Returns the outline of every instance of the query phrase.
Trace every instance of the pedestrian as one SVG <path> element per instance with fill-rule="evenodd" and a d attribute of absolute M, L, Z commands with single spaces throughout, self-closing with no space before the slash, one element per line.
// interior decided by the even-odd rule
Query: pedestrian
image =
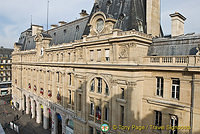
<path fill-rule="evenodd" d="M 20 119 L 19 118 L 18 113 L 16 116 L 16 120 Z"/>

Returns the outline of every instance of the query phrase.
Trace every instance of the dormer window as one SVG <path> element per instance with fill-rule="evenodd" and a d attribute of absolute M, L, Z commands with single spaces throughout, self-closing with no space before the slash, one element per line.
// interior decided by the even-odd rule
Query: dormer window
<path fill-rule="evenodd" d="M 77 25 L 76 28 L 76 32 L 80 31 L 79 30 L 79 25 Z"/>
<path fill-rule="evenodd" d="M 137 21 L 138 25 L 138 28 L 139 32 L 144 32 L 143 25 L 142 21 L 140 20 Z"/>
<path fill-rule="evenodd" d="M 121 21 L 125 18 L 125 14 L 121 13 L 119 17 L 120 22 Z"/>
<path fill-rule="evenodd" d="M 63 30 L 64 34 L 66 34 L 66 29 Z"/>
<path fill-rule="evenodd" d="M 107 5 L 107 14 L 108 14 L 111 4 L 112 4 L 111 0 L 107 0 L 106 7 Z"/>
<path fill-rule="evenodd" d="M 97 13 L 98 10 L 99 11 L 100 8 L 98 4 L 96 3 L 95 9 Z"/>
<path fill-rule="evenodd" d="M 76 27 L 75 37 L 74 37 L 76 41 L 78 38 L 79 26 L 78 24 Z"/>

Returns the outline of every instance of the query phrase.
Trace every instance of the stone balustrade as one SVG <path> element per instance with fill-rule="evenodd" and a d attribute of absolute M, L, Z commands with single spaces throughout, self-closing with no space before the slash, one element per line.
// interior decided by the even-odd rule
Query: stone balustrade
<path fill-rule="evenodd" d="M 145 57 L 144 60 L 144 64 L 146 65 L 150 64 L 151 65 L 162 65 L 166 66 L 164 65 L 169 66 L 200 66 L 200 56 L 147 56 L 149 57 Z"/>

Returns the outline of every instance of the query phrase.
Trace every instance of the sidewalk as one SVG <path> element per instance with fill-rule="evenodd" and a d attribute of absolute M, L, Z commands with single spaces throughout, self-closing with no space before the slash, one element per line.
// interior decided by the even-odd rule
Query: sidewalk
<path fill-rule="evenodd" d="M 0 122 L 2 125 L 4 129 L 6 134 L 16 134 L 16 132 L 11 129 L 10 130 L 8 124 L 10 123 L 8 122 L 15 121 L 13 122 L 19 126 L 19 130 L 20 134 L 49 134 L 51 133 L 50 130 L 47 130 L 43 129 L 42 125 L 35 122 L 35 119 L 30 119 L 30 115 L 29 115 L 24 114 L 23 116 L 21 111 L 19 111 L 15 110 L 15 111 L 11 108 L 10 104 L 5 104 L 4 101 L 0 100 Z M 19 120 L 14 120 L 16 116 L 17 114 L 19 118 Z"/>

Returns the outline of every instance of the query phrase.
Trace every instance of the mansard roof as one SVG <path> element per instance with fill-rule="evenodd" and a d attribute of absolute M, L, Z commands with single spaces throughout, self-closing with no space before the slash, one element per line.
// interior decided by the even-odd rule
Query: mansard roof
<path fill-rule="evenodd" d="M 153 43 L 150 47 L 148 52 L 148 56 L 173 56 L 190 55 L 196 55 L 198 51 L 197 48 L 198 46 L 199 48 L 200 40 L 200 34 L 196 34 L 192 33 L 193 34 L 187 34 L 175 37 L 155 38 L 153 39 Z"/>
<path fill-rule="evenodd" d="M 142 27 L 145 33 L 146 33 L 146 0 L 98 0 L 97 3 L 95 3 L 91 13 L 89 22 L 92 16 L 92 15 L 99 11 L 103 12 L 107 16 L 109 16 L 109 18 L 113 18 L 117 20 L 117 24 L 116 22 L 115 27 L 117 29 L 122 29 L 120 30 L 126 31 L 134 29 L 138 31 L 139 31 L 139 25 L 140 27 L 142 22 Z M 84 32 L 85 36 L 89 34 L 89 27 L 87 26 Z"/>
<path fill-rule="evenodd" d="M 120 29 L 124 31 L 134 29 L 138 31 L 139 27 L 139 23 L 137 22 L 141 21 L 140 26 L 141 28 L 141 22 L 144 31 L 146 34 L 146 0 L 99 0 L 98 3 L 95 3 L 91 12 L 90 16 L 87 16 L 74 21 L 52 29 L 48 30 L 48 33 L 52 38 L 50 45 L 55 45 L 59 44 L 72 42 L 75 40 L 79 40 L 81 39 L 83 35 L 88 35 L 89 33 L 89 27 L 88 25 L 93 14 L 99 11 L 103 12 L 104 14 L 110 18 L 117 20 L 116 24 L 115 24 L 114 28 Z M 32 28 L 30 28 L 23 32 L 22 32 L 19 40 L 18 43 L 23 44 L 21 48 L 22 51 L 27 50 L 34 49 L 35 47 L 34 37 L 32 37 Z M 45 30 L 44 33 L 46 33 Z"/>
<path fill-rule="evenodd" d="M 79 40 L 81 39 L 86 26 L 89 18 L 87 15 L 87 17 L 81 18 L 71 22 L 65 24 L 61 26 L 59 26 L 55 28 L 48 30 L 48 35 L 46 30 L 42 34 L 43 36 L 48 38 L 51 37 L 52 39 L 50 43 L 50 46 L 59 44 L 72 42 L 75 40 Z M 36 44 L 34 40 L 34 37 L 36 36 L 32 36 L 32 30 L 30 27 L 29 29 L 23 32 L 22 33 L 19 39 L 18 43 L 23 44 L 21 48 L 22 51 L 28 50 L 35 49 Z"/>

